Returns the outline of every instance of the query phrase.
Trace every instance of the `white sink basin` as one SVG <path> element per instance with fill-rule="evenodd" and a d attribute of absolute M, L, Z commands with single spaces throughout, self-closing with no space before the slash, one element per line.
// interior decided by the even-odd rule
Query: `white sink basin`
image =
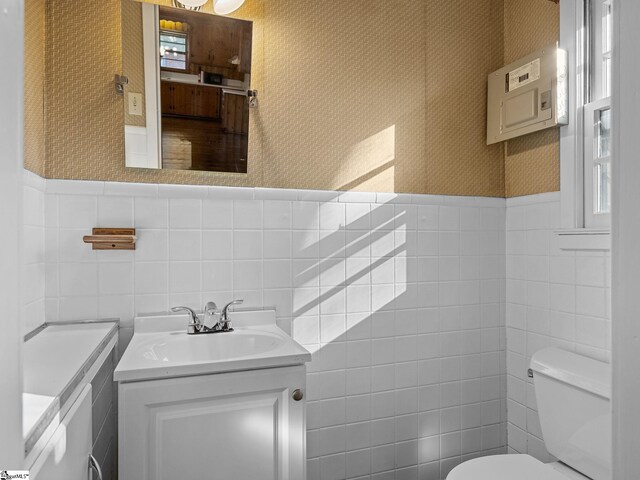
<path fill-rule="evenodd" d="M 198 335 L 188 335 L 183 332 L 171 332 L 161 338 L 151 338 L 136 345 L 137 355 L 151 361 L 166 362 L 197 362 L 220 361 L 236 359 L 258 355 L 275 350 L 284 344 L 284 339 L 280 336 L 270 332 L 244 329 L 240 329 L 233 332 L 225 333 Z"/>
<path fill-rule="evenodd" d="M 187 319 L 186 315 L 167 315 L 143 317 L 136 318 L 134 322 L 134 335 L 114 373 L 114 381 L 127 382 L 218 373 L 243 370 L 250 370 L 303 364 L 311 359 L 311 354 L 275 325 L 275 311 L 266 311 L 234 312 L 232 319 L 235 331 L 226 333 L 188 335 L 186 331 Z"/>

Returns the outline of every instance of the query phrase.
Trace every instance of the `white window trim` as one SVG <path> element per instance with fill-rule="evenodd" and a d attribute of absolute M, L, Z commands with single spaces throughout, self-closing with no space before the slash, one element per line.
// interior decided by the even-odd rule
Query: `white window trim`
<path fill-rule="evenodd" d="M 638 347 L 640 335 L 640 323 L 637 316 L 640 311 L 640 258 L 638 254 L 638 238 L 640 234 L 640 217 L 637 212 L 640 201 L 640 165 L 636 158 L 640 147 L 640 115 L 640 87 L 636 79 L 640 76 L 640 63 L 638 59 L 638 47 L 640 43 L 640 30 L 637 23 L 640 16 L 640 2 L 623 0 L 613 4 L 614 18 L 613 110 L 612 146 L 614 163 L 612 178 L 613 192 L 612 226 L 613 234 L 611 303 L 612 355 L 613 471 L 612 479 L 636 479 L 640 470 L 640 456 L 638 452 L 640 421 L 638 402 L 640 395 L 640 351 Z"/>
<path fill-rule="evenodd" d="M 610 230 L 599 228 L 584 228 L 584 119 L 585 77 L 589 72 L 584 71 L 585 45 L 585 33 L 583 28 L 585 16 L 585 0 L 565 0 L 560 3 L 560 47 L 567 51 L 569 70 L 568 80 L 569 84 L 569 124 L 560 128 L 561 218 L 561 229 L 556 232 L 559 237 L 561 248 L 568 250 L 610 250 Z"/>
<path fill-rule="evenodd" d="M 599 123 L 597 119 L 599 112 L 611 109 L 611 100 L 609 97 L 586 104 L 584 108 L 585 142 L 584 153 L 585 157 L 584 160 L 585 168 L 592 171 L 596 163 L 605 162 L 610 163 L 610 156 L 606 158 L 599 158 L 596 149 L 596 139 L 599 137 L 597 131 Z M 598 214 L 594 212 L 595 191 L 594 184 L 594 174 L 588 174 L 589 170 L 585 171 L 585 189 L 584 193 L 585 213 L 585 226 L 589 228 L 601 228 L 608 229 L 610 225 L 610 213 L 604 213 Z"/>
<path fill-rule="evenodd" d="M 575 229 L 562 229 L 555 232 L 558 237 L 558 245 L 561 250 L 605 251 L 609 251 L 611 246 L 611 237 L 609 229 L 589 228 L 579 228 Z"/>
<path fill-rule="evenodd" d="M 162 169 L 161 140 L 161 119 L 160 94 L 159 39 L 159 11 L 156 5 L 143 2 L 142 7 L 143 29 L 144 69 L 145 91 L 145 109 L 147 144 L 145 168 Z M 126 165 L 130 167 L 139 165 Z"/>

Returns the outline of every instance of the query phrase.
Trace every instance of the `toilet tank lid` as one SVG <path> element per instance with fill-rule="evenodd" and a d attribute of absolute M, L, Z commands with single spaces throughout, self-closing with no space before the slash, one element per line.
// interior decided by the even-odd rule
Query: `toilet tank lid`
<path fill-rule="evenodd" d="M 537 351 L 532 357 L 530 367 L 536 373 L 550 377 L 608 399 L 611 399 L 611 369 L 609 364 L 571 352 L 553 347 Z"/>

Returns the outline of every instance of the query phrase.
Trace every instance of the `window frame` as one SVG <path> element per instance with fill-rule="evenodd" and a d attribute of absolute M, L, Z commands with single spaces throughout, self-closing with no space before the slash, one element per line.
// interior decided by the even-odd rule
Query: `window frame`
<path fill-rule="evenodd" d="M 565 0 L 560 3 L 560 39 L 559 46 L 567 51 L 569 66 L 569 124 L 560 128 L 561 216 L 561 229 L 556 232 L 559 237 L 560 248 L 568 250 L 610 250 L 610 229 L 608 221 L 600 224 L 587 224 L 585 211 L 587 203 L 585 168 L 586 143 L 585 112 L 596 105 L 587 103 L 591 81 L 591 69 L 589 64 L 591 40 L 589 36 L 592 32 L 584 27 L 590 19 L 589 0 Z"/>
<path fill-rule="evenodd" d="M 600 157 L 597 152 L 596 142 L 598 138 L 599 114 L 604 111 L 611 109 L 611 100 L 608 96 L 607 98 L 596 100 L 584 106 L 584 137 L 585 141 L 584 152 L 584 164 L 585 168 L 584 183 L 584 215 L 585 228 L 596 228 L 600 227 L 605 228 L 609 227 L 611 219 L 610 212 L 598 214 L 594 212 L 594 208 L 596 191 L 594 184 L 594 175 L 588 173 L 593 171 L 596 164 L 603 163 L 607 163 L 611 166 L 611 155 L 604 157 Z"/>
<path fill-rule="evenodd" d="M 158 45 L 158 49 L 160 48 L 160 44 L 162 40 L 162 35 L 183 36 L 185 39 L 185 68 L 181 69 L 169 67 L 162 66 L 162 56 L 159 63 L 161 70 L 165 71 L 169 71 L 181 73 L 189 73 L 190 69 L 190 56 L 189 52 L 190 44 L 190 40 L 188 32 L 181 32 L 175 31 L 168 29 L 159 29 Z"/>
<path fill-rule="evenodd" d="M 609 67 L 609 73 L 608 78 L 609 84 L 603 84 L 603 82 L 599 82 L 593 78 L 589 78 L 590 86 L 590 95 L 591 99 L 602 99 L 611 97 L 611 70 Z M 593 60 L 600 56 L 599 61 L 593 63 L 593 68 L 591 69 L 592 77 L 600 77 L 601 80 L 607 79 L 603 72 L 602 58 L 607 57 L 611 62 L 612 54 L 612 46 L 610 43 L 609 48 L 606 52 L 598 52 L 594 50 L 590 50 L 590 59 Z M 593 17 L 586 18 L 591 24 L 593 28 L 594 42 L 591 42 L 590 49 L 597 45 L 601 45 L 603 38 L 607 38 L 604 24 L 601 22 L 595 23 Z M 591 2 L 601 10 L 607 4 L 611 10 L 612 0 L 587 0 L 587 3 Z M 608 24 L 605 28 L 612 28 L 612 24 Z M 613 20 L 610 16 L 608 20 Z M 591 15 L 591 11 L 587 12 Z"/>

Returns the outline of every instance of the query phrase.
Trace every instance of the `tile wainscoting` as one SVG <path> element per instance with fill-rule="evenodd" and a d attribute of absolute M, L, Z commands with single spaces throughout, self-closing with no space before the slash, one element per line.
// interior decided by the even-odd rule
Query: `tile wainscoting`
<path fill-rule="evenodd" d="M 508 441 L 509 452 L 529 453 L 544 461 L 551 460 L 542 442 L 533 386 L 525 373 L 532 352 L 551 344 L 600 359 L 609 360 L 610 253 L 559 250 L 553 231 L 559 225 L 559 194 L 555 193 L 508 199 L 213 187 L 196 187 L 45 180 L 27 171 L 24 179 L 23 332 L 29 331 L 47 321 L 121 317 L 123 342 L 131 336 L 134 314 L 164 311 L 180 302 L 196 307 L 211 299 L 220 303 L 243 296 L 248 304 L 276 306 L 279 325 L 314 353 L 308 376 L 309 479 L 404 478 L 439 479 L 459 462 L 477 455 L 503 452 Z M 81 239 L 94 226 L 136 226 L 140 240 L 136 252 L 93 252 Z"/>
<path fill-rule="evenodd" d="M 198 308 L 210 299 L 220 303 L 243 297 L 247 305 L 276 306 L 279 325 L 314 354 L 308 369 L 308 479 L 396 478 L 440 479 L 461 461 L 478 455 L 506 452 L 505 200 L 488 198 L 133 184 L 47 180 L 45 204 L 46 246 L 46 313 L 48 321 L 109 317 L 121 318 L 123 342 L 131 335 L 133 315 L 168 310 L 172 305 L 185 304 Z M 136 251 L 93 251 L 81 238 L 95 227 L 136 227 L 139 239 Z"/>
<path fill-rule="evenodd" d="M 548 346 L 556 346 L 608 362 L 610 349 L 610 253 L 602 251 L 568 251 L 560 249 L 554 230 L 560 228 L 560 193 L 550 193 L 516 198 L 507 200 L 506 226 L 506 316 L 508 392 L 508 443 L 510 452 L 528 453 L 546 462 L 552 460 L 544 446 L 538 418 L 533 382 L 526 376 L 531 356 L 535 351 Z"/>
<path fill-rule="evenodd" d="M 23 223 L 21 261 L 21 305 L 22 331 L 23 335 L 33 331 L 45 322 L 45 196 L 46 180 L 24 169 L 22 190 L 23 194 Z"/>

